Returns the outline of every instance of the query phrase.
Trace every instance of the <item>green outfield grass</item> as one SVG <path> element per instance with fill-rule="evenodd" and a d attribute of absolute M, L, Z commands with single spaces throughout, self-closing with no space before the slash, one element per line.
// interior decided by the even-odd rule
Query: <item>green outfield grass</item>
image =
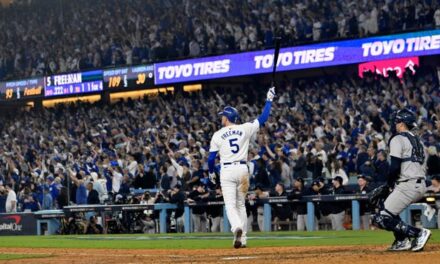
<path fill-rule="evenodd" d="M 89 235 L 63 236 L 21 236 L 1 237 L 0 242 L 0 247 L 39 248 L 106 248 L 123 249 L 127 248 L 132 249 L 192 249 L 215 248 L 231 248 L 232 234 L 225 234 L 221 233 L 217 234 L 207 233 L 209 234 L 167 234 L 145 235 L 141 234 L 125 235 L 97 235 L 93 236 Z M 248 245 L 254 247 L 283 246 L 308 246 L 331 245 L 374 245 L 389 244 L 393 238 L 391 233 L 382 231 L 343 231 L 339 232 L 327 231 L 322 231 L 318 232 L 295 232 L 249 233 Z M 434 230 L 430 243 L 440 243 L 440 230 Z"/>
<path fill-rule="evenodd" d="M 0 253 L 0 260 L 14 260 L 21 259 L 38 258 L 43 258 L 50 257 L 50 255 L 42 254 L 37 254 L 39 255 L 33 254 L 4 254 Z"/>

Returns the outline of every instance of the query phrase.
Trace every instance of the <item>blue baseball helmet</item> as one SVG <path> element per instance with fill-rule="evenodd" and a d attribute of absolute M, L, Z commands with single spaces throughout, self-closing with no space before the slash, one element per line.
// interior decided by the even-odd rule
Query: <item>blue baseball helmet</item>
<path fill-rule="evenodd" d="M 230 122 L 235 123 L 239 120 L 239 116 L 238 112 L 236 108 L 230 106 L 226 106 L 223 110 L 224 111 L 219 112 L 219 115 L 224 116 L 230 121 Z"/>

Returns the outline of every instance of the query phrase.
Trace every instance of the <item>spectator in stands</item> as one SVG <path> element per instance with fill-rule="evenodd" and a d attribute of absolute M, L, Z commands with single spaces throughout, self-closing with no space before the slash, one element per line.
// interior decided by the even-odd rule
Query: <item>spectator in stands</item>
<path fill-rule="evenodd" d="M 0 213 L 5 213 L 6 211 L 6 204 L 7 196 L 7 192 L 4 186 L 2 185 L 0 185 Z"/>
<path fill-rule="evenodd" d="M 360 173 L 362 167 L 369 159 L 366 146 L 363 143 L 363 142 L 359 140 L 357 144 L 358 146 L 357 160 L 356 167 Z"/>
<path fill-rule="evenodd" d="M 178 180 L 181 180 L 183 184 L 182 185 L 184 189 L 185 190 L 189 190 L 186 183 L 190 181 L 191 175 L 189 169 L 189 165 L 187 160 L 183 157 L 179 160 L 181 164 L 178 163 L 175 158 L 175 154 L 172 152 L 168 152 L 168 156 L 170 159 L 171 163 L 174 168 L 175 173 L 176 177 L 176 183 L 170 185 L 172 187 L 176 184 Z"/>
<path fill-rule="evenodd" d="M 63 207 L 68 205 L 68 201 L 67 188 L 63 186 L 64 187 L 61 187 L 57 202 L 59 210 L 60 209 L 61 209 L 65 208 Z"/>
<path fill-rule="evenodd" d="M 113 163 L 108 169 L 108 172 L 110 176 L 112 183 L 112 193 L 115 194 L 119 193 L 123 179 L 123 176 L 121 168 L 119 167 L 117 163 Z"/>
<path fill-rule="evenodd" d="M 103 234 L 103 227 L 97 223 L 97 220 L 95 216 L 90 216 L 89 221 L 89 222 L 87 225 L 86 232 L 84 233 L 89 234 Z"/>
<path fill-rule="evenodd" d="M 56 179 L 51 175 L 47 177 L 46 184 L 48 185 L 50 193 L 52 197 L 52 201 L 54 202 L 54 207 L 56 207 L 55 204 L 56 200 L 57 201 L 59 194 L 59 190 L 58 185 L 54 180 Z"/>
<path fill-rule="evenodd" d="M 73 170 L 69 169 L 70 177 L 76 186 L 75 200 L 77 205 L 80 205 L 87 204 L 87 190 L 85 186 L 85 182 L 83 179 L 82 172 L 77 174 Z"/>
<path fill-rule="evenodd" d="M 6 187 L 7 197 L 5 205 L 6 211 L 6 213 L 13 213 L 17 212 L 17 199 L 15 191 L 13 189 L 13 184 L 9 183 L 8 183 L 4 186 Z"/>
<path fill-rule="evenodd" d="M 317 153 L 315 156 L 313 153 L 309 153 L 311 156 L 308 162 L 311 170 L 313 180 L 314 179 L 319 179 L 322 177 L 323 173 L 324 164 L 326 164 L 322 161 L 328 157 L 323 156 L 322 153 Z"/>
<path fill-rule="evenodd" d="M 440 28 L 440 5 L 438 5 L 436 10 L 434 14 L 434 19 L 436 28 Z"/>
<path fill-rule="evenodd" d="M 277 183 L 281 182 L 282 165 L 280 160 L 275 160 L 269 159 L 268 167 L 269 175 L 271 182 L 273 183 L 270 185 L 275 187 Z"/>
<path fill-rule="evenodd" d="M 290 188 L 293 183 L 293 178 L 291 169 L 288 164 L 289 162 L 288 158 L 283 156 L 280 160 L 281 164 L 281 181 L 283 184 L 285 188 Z M 280 151 L 282 151 L 281 148 Z"/>
<path fill-rule="evenodd" d="M 42 210 L 50 210 L 54 209 L 54 206 L 53 199 L 52 195 L 50 191 L 50 187 L 49 186 L 45 184 L 43 187 L 43 197 L 42 206 Z"/>
<path fill-rule="evenodd" d="M 129 176 L 127 173 L 123 173 L 126 174 L 123 176 L 121 184 L 119 190 L 118 194 L 120 194 L 124 196 L 128 196 L 130 193 L 130 186 L 132 186 L 130 177 Z"/>
<path fill-rule="evenodd" d="M 138 169 L 135 175 L 134 181 L 133 183 L 133 187 L 137 189 L 154 189 L 156 186 L 156 178 L 154 174 L 153 169 L 146 165 L 147 169 L 143 164 L 138 164 Z"/>
<path fill-rule="evenodd" d="M 389 164 L 387 160 L 386 155 L 384 150 L 380 150 L 377 154 L 377 159 L 374 163 L 375 171 L 374 177 L 374 181 L 378 183 L 385 183 L 387 180 L 389 168 Z"/>
<path fill-rule="evenodd" d="M 315 154 L 322 163 L 322 164 L 326 164 L 328 160 L 328 156 L 326 152 L 323 148 L 324 147 L 322 143 L 320 142 L 316 142 L 315 145 Z M 324 135 L 321 133 L 323 132 L 317 132 L 316 128 L 322 128 L 319 126 L 318 125 L 315 129 L 315 134 L 318 138 L 322 138 Z"/>
<path fill-rule="evenodd" d="M 370 224 L 370 220 L 371 212 L 370 210 L 368 201 L 360 201 L 360 210 L 361 226 L 363 230 L 369 230 Z M 357 194 L 361 194 L 364 195 L 368 194 L 371 190 L 368 184 L 368 179 L 365 175 L 360 175 L 356 178 L 358 178 L 358 188 L 356 191 Z"/>
<path fill-rule="evenodd" d="M 264 158 L 259 158 L 256 162 L 255 170 L 254 175 L 255 181 L 255 185 L 258 186 L 264 190 L 268 190 L 270 187 L 270 179 L 267 170 L 266 162 Z M 263 154 L 264 155 L 262 156 L 267 158 L 267 156 Z"/>
<path fill-rule="evenodd" d="M 94 185 L 93 182 L 89 182 L 88 184 L 87 182 L 87 189 L 88 193 L 87 198 L 87 204 L 100 204 L 99 193 L 94 189 L 93 188 Z"/>
<path fill-rule="evenodd" d="M 338 231 L 345 230 L 344 225 L 343 227 L 345 216 L 345 212 L 346 206 L 345 202 L 334 202 L 329 204 L 331 204 L 331 212 L 329 216 L 330 216 L 332 227 L 333 230 Z M 333 188 L 332 194 L 337 195 L 341 194 L 345 194 L 346 192 L 343 185 L 343 179 L 341 176 L 337 176 L 332 180 Z"/>
<path fill-rule="evenodd" d="M 295 164 L 293 170 L 293 177 L 296 179 L 302 178 L 301 179 L 307 178 L 307 163 L 303 153 L 304 151 L 302 147 L 299 147 L 297 151 L 292 152 L 293 154 L 293 159 L 295 160 Z"/>
<path fill-rule="evenodd" d="M 93 184 L 93 189 L 97 191 L 100 203 L 104 203 L 104 201 L 108 199 L 107 183 L 106 185 L 107 180 L 101 176 L 101 175 L 96 172 L 91 172 L 90 174 L 91 178 L 90 180 Z"/>
<path fill-rule="evenodd" d="M 370 177 L 374 177 L 375 173 L 374 161 L 372 160 L 368 160 L 360 167 L 359 172 L 364 175 Z M 376 175 L 378 179 L 382 179 L 384 170 L 380 170 L 380 174 L 378 175 Z M 386 163 L 385 165 L 382 161 L 383 169 L 387 168 L 386 167 Z M 380 164 L 379 162 L 378 166 Z"/>
<path fill-rule="evenodd" d="M 171 187 L 171 176 L 168 175 L 166 171 L 167 171 L 166 166 L 167 165 L 164 165 L 160 167 L 160 187 L 164 190 L 169 190 Z"/>
<path fill-rule="evenodd" d="M 343 181 L 342 184 L 345 185 L 347 185 L 349 180 L 347 175 L 344 169 L 344 160 L 343 158 L 339 158 L 339 159 L 332 160 L 330 165 L 331 169 L 331 177 L 333 180 L 337 177 L 339 177 L 344 180 Z"/>
<path fill-rule="evenodd" d="M 23 202 L 22 209 L 25 213 L 25 211 L 29 211 L 34 212 L 40 210 L 41 208 L 38 202 L 33 199 L 32 195 L 26 195 Z"/>
<path fill-rule="evenodd" d="M 427 169 L 427 176 L 440 175 L 440 158 L 438 155 L 437 150 L 435 146 L 431 146 L 428 148 L 428 152 L 427 165 L 426 163 Z"/>
<path fill-rule="evenodd" d="M 203 173 L 202 165 L 200 161 L 201 160 L 195 159 L 192 162 L 191 175 L 191 179 L 189 179 L 186 183 L 187 188 L 191 190 L 194 186 L 195 185 L 199 183 L 202 178 L 204 178 Z"/>

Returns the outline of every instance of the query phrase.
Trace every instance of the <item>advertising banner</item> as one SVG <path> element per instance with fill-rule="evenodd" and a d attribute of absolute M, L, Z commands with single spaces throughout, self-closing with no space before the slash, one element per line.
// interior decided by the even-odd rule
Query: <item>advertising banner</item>
<path fill-rule="evenodd" d="M 317 44 L 285 48 L 281 48 L 277 64 L 277 71 L 289 71 L 303 69 L 350 64 L 355 64 L 372 61 L 409 57 L 432 55 L 440 54 L 440 30 L 418 32 L 401 34 L 342 41 Z M 155 64 L 155 84 L 158 85 L 174 83 L 196 81 L 228 77 L 267 73 L 272 71 L 274 49 L 268 50 L 192 59 L 159 63 Z"/>
<path fill-rule="evenodd" d="M 360 78 L 363 78 L 365 72 L 373 72 L 377 74 L 381 75 L 388 78 L 388 72 L 393 70 L 398 78 L 402 78 L 404 72 L 408 69 L 414 75 L 416 72 L 416 67 L 414 66 L 419 66 L 419 57 L 410 57 L 406 58 L 388 60 L 372 61 L 373 62 L 362 63 L 358 65 L 358 73 Z"/>
<path fill-rule="evenodd" d="M 30 213 L 18 213 L 14 214 L 0 214 L 0 235 L 37 235 L 37 222 L 34 214 Z"/>

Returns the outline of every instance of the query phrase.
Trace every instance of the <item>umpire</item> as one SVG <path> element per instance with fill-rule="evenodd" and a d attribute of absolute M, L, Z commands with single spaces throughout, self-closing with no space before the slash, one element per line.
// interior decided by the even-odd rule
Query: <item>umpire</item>
<path fill-rule="evenodd" d="M 424 148 L 419 138 L 409 131 L 416 127 L 416 117 L 414 113 L 406 108 L 393 113 L 390 124 L 393 135 L 389 141 L 390 155 L 391 161 L 387 184 L 374 190 L 371 197 L 371 203 L 379 206 L 379 212 L 373 216 L 373 223 L 377 226 L 388 231 L 393 231 L 395 240 L 389 250 L 392 251 L 403 251 L 408 250 L 417 251 L 421 251 L 431 236 L 431 231 L 424 228 L 420 229 L 403 222 L 398 215 L 412 203 L 416 202 L 422 198 L 426 191 L 425 176 L 423 165 L 425 159 Z M 378 197 L 386 198 L 383 204 Z"/>

